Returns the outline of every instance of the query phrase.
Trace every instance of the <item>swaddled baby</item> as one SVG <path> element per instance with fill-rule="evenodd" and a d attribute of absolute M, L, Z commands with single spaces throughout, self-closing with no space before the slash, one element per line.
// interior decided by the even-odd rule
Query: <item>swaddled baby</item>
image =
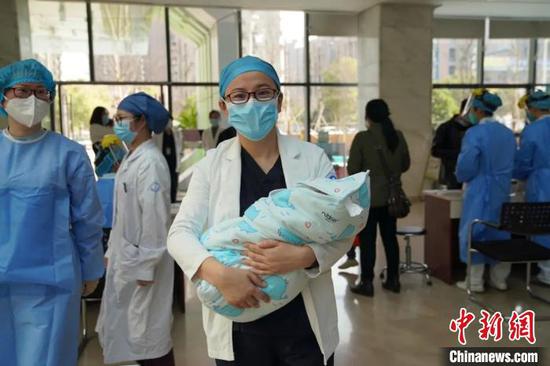
<path fill-rule="evenodd" d="M 293 245 L 324 244 L 346 239 L 352 240 L 357 233 L 366 225 L 370 203 L 370 195 L 368 173 L 360 173 L 338 180 L 323 178 L 298 183 L 295 188 L 275 190 L 270 193 L 268 197 L 259 199 L 245 211 L 244 216 L 226 221 L 214 226 L 202 235 L 200 241 L 209 252 L 220 262 L 226 266 L 247 269 L 243 262 L 243 244 L 247 242 L 256 243 L 268 239 L 282 241 Z M 261 289 L 272 299 L 269 303 L 262 303 L 259 308 L 240 309 L 228 304 L 217 288 L 202 279 L 196 282 L 198 297 L 204 305 L 216 312 L 238 322 L 249 322 L 260 318 L 284 306 L 301 293 L 307 283 L 307 276 L 303 269 L 282 275 L 262 276 L 267 286 Z"/>

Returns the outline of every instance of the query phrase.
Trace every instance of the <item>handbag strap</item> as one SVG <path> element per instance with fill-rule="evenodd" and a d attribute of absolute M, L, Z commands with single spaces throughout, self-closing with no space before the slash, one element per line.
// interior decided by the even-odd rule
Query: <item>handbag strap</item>
<path fill-rule="evenodd" d="M 386 159 L 383 152 L 382 148 L 379 145 L 376 149 L 378 153 L 380 160 L 381 161 L 383 170 L 387 180 L 389 181 L 393 179 L 393 177 L 390 170 Z"/>

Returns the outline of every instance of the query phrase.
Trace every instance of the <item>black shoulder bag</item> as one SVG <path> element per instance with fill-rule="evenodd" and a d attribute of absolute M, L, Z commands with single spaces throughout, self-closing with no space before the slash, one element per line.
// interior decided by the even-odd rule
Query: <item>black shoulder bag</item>
<path fill-rule="evenodd" d="M 393 174 L 391 172 L 381 147 L 377 147 L 377 151 L 379 155 L 385 175 L 388 181 L 389 188 L 388 209 L 389 215 L 398 218 L 405 218 L 410 212 L 410 208 L 411 204 L 402 188 L 402 185 L 399 178 Z"/>

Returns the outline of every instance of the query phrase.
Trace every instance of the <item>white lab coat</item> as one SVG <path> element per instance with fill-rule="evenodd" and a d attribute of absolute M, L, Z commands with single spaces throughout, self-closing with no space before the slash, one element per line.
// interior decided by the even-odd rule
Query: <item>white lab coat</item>
<path fill-rule="evenodd" d="M 202 262 L 210 256 L 198 239 L 204 230 L 225 220 L 239 217 L 241 164 L 240 145 L 236 137 L 221 143 L 216 149 L 208 151 L 207 156 L 196 165 L 189 188 L 169 233 L 168 250 L 181 267 L 188 278 L 193 278 Z M 339 341 L 336 304 L 331 274 L 332 265 L 347 252 L 351 246 L 351 239 L 323 245 L 311 244 L 320 267 L 305 272 L 311 279 L 302 294 L 310 323 L 326 361 L 334 352 Z M 332 166 L 323 150 L 316 146 L 287 136 L 279 135 L 278 140 L 280 154 L 287 187 L 294 187 L 299 181 L 319 177 L 328 177 L 334 174 Z M 209 357 L 229 361 L 234 360 L 232 336 L 232 321 L 203 307 L 203 324 L 207 339 Z"/>
<path fill-rule="evenodd" d="M 167 164 L 163 156 L 152 140 L 148 140 L 124 159 L 116 176 L 115 185 L 114 222 L 106 255 L 109 259 L 108 264 L 105 288 L 96 330 L 99 334 L 100 343 L 103 349 L 104 359 L 106 364 L 157 358 L 166 355 L 172 348 L 171 331 L 172 315 L 173 274 L 174 266 L 173 261 L 166 249 L 166 240 L 170 215 L 170 177 Z M 143 287 L 137 286 L 137 280 L 155 281 L 153 285 Z"/>
<path fill-rule="evenodd" d="M 218 138 L 220 134 L 224 129 L 221 125 L 217 128 L 216 134 L 213 134 L 212 126 L 204 130 L 202 134 L 202 138 L 203 148 L 206 150 L 212 149 L 216 147 L 216 145 Z"/>

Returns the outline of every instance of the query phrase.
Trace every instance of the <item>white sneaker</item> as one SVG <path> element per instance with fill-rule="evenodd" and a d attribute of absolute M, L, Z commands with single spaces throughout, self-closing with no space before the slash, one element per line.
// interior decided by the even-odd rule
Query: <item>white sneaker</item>
<path fill-rule="evenodd" d="M 348 258 L 345 262 L 338 267 L 340 269 L 345 269 L 353 267 L 360 265 L 359 264 L 357 260 L 353 258 Z"/>
<path fill-rule="evenodd" d="M 508 286 L 506 282 L 498 282 L 494 281 L 491 279 L 489 279 L 489 283 L 488 281 L 489 286 L 496 289 L 500 291 L 506 291 L 508 290 Z"/>
<path fill-rule="evenodd" d="M 470 287 L 471 292 L 480 293 L 486 292 L 485 291 L 485 289 L 483 285 L 481 284 L 471 284 Z M 456 285 L 457 287 L 465 291 L 467 290 L 467 285 L 466 281 L 460 281 L 456 283 Z"/>

